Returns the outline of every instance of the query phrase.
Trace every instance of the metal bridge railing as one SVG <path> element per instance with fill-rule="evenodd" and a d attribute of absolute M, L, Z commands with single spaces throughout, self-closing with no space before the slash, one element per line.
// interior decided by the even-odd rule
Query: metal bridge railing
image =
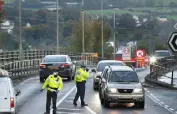
<path fill-rule="evenodd" d="M 9 51 L 1 52 L 0 55 L 0 63 L 1 65 L 4 64 L 11 62 L 22 60 L 27 60 L 36 59 L 40 59 L 44 57 L 46 55 L 51 55 L 56 54 L 56 51 L 50 50 L 27 50 L 23 51 L 22 55 L 19 55 L 21 54 L 17 51 Z M 75 56 L 80 56 L 81 54 L 81 53 L 65 52 L 59 52 L 58 54 L 64 55 Z"/>
<path fill-rule="evenodd" d="M 13 79 L 18 79 L 23 78 L 34 75 L 38 75 L 39 73 L 39 66 L 42 61 L 42 59 L 30 59 L 32 60 L 28 59 L 30 60 L 23 60 L 11 62 L 1 65 L 0 64 L 0 68 L 5 70 L 9 72 L 10 73 L 10 77 Z M 96 57 L 92 57 L 88 55 L 86 58 L 83 58 L 83 56 L 70 56 L 72 60 L 72 61 L 76 61 L 76 67 L 78 67 L 83 64 L 84 64 L 88 67 L 95 67 L 97 63 L 98 62 Z"/>
<path fill-rule="evenodd" d="M 168 57 L 160 59 L 155 63 L 157 64 L 151 64 L 150 67 L 150 77 L 149 75 L 150 80 L 153 80 L 158 82 L 159 81 L 158 78 L 163 77 L 161 76 L 171 79 L 171 84 L 169 85 L 173 86 L 174 78 L 174 68 L 177 68 L 176 66 L 177 64 L 177 56 L 170 56 L 172 57 Z M 171 72 L 171 76 L 168 76 L 165 74 L 169 73 Z M 165 83 L 164 81 L 163 83 Z M 166 84 L 168 84 L 167 82 Z"/>

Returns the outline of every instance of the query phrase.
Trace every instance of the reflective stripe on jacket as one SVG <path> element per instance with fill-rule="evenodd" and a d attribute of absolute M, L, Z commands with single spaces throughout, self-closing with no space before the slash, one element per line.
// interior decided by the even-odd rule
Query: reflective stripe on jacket
<path fill-rule="evenodd" d="M 58 91 L 62 90 L 63 86 L 63 82 L 61 77 L 59 76 L 58 76 L 55 78 L 53 74 L 49 76 L 44 83 L 42 89 L 48 88 L 47 89 L 47 90 L 52 91 L 53 91 L 60 90 Z"/>

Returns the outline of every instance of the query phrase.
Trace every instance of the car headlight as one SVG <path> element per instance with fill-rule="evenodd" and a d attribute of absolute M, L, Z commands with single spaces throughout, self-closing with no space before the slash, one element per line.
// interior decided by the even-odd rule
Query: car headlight
<path fill-rule="evenodd" d="M 136 93 L 142 93 L 143 91 L 143 89 L 141 88 L 136 88 L 136 90 L 135 88 L 133 92 Z"/>
<path fill-rule="evenodd" d="M 117 91 L 117 89 L 115 88 L 108 88 L 108 92 L 112 93 L 116 93 Z"/>
<path fill-rule="evenodd" d="M 150 63 L 154 63 L 158 60 L 154 57 L 151 57 L 150 59 Z"/>

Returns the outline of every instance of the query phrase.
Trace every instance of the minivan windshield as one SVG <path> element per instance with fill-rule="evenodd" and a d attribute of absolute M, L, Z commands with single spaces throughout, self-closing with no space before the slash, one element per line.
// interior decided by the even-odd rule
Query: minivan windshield
<path fill-rule="evenodd" d="M 133 82 L 138 83 L 139 81 L 138 77 L 136 73 L 137 72 L 131 71 L 112 71 L 112 72 L 109 77 L 108 82 Z"/>
<path fill-rule="evenodd" d="M 124 66 L 124 64 L 123 63 L 115 62 L 108 62 L 104 63 L 100 63 L 97 69 L 98 72 L 103 72 L 103 70 L 104 70 L 106 66 Z"/>

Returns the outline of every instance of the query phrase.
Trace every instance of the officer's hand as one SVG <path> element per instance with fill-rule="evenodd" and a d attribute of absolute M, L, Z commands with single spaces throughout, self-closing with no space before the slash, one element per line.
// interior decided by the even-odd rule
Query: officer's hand
<path fill-rule="evenodd" d="M 56 90 L 56 93 L 60 92 L 58 91 L 60 90 Z"/>
<path fill-rule="evenodd" d="M 44 89 L 39 90 L 42 92 Z"/>

